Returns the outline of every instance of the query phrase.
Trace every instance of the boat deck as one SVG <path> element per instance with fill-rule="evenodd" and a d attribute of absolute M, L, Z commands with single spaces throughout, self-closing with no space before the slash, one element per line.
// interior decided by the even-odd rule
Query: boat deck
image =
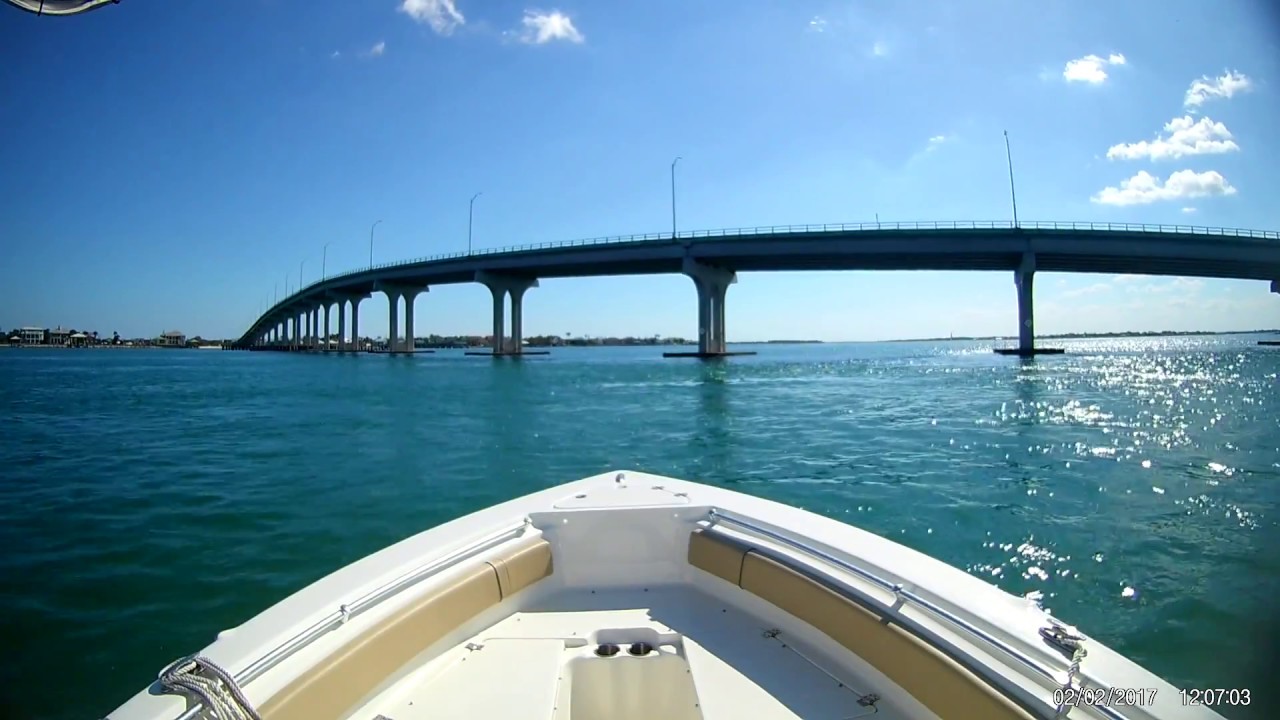
<path fill-rule="evenodd" d="M 874 706 L 859 703 L 864 693 L 886 694 L 861 677 L 834 678 L 758 617 L 721 603 L 693 588 L 668 588 L 650 591 L 563 593 L 550 597 L 535 610 L 516 613 L 457 646 L 376 697 L 350 717 L 362 720 L 415 720 L 492 717 L 550 720 L 636 720 L 657 717 L 673 720 L 726 719 L 790 720 L 796 718 L 847 720 L 874 715 L 880 720 L 907 717 L 881 701 Z M 629 654 L 630 645 L 637 641 L 649 642 L 655 649 L 641 658 Z M 617 643 L 621 650 L 610 658 L 595 654 L 600 643 Z"/>

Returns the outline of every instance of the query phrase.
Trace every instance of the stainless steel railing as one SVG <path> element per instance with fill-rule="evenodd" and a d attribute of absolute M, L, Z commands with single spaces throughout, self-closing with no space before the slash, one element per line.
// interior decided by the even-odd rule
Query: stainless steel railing
<path fill-rule="evenodd" d="M 1057 671 L 1065 675 L 1066 669 L 1056 671 L 974 624 L 924 597 L 863 568 L 859 567 L 804 541 L 766 527 L 752 520 L 718 508 L 712 508 L 709 513 L 712 524 L 720 522 L 732 525 L 754 534 L 777 542 L 834 566 L 893 594 L 897 600 L 908 602 L 926 610 L 935 617 L 959 628 L 985 643 L 994 647 L 1034 672 L 1058 684 Z M 1125 716 L 1106 706 L 1090 706 L 1112 720 L 1126 720 Z"/>
<path fill-rule="evenodd" d="M 335 610 L 271 650 L 233 675 L 235 682 L 242 687 L 345 623 L 421 581 L 461 561 L 492 548 L 515 537 L 531 524 L 527 517 L 519 522 L 504 526 L 499 530 L 484 536 L 446 555 L 413 569 L 390 581 L 367 592 L 351 602 L 342 604 Z M 192 720 L 198 716 L 204 706 L 196 704 L 174 720 Z"/>

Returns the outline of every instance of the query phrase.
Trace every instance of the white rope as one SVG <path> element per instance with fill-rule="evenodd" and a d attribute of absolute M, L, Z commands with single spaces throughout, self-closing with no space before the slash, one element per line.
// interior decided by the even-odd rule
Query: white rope
<path fill-rule="evenodd" d="M 210 716 L 216 720 L 262 720 L 229 673 L 208 658 L 196 654 L 176 661 L 162 671 L 159 678 L 162 687 L 171 692 L 184 692 L 198 699 L 203 705 Z"/>

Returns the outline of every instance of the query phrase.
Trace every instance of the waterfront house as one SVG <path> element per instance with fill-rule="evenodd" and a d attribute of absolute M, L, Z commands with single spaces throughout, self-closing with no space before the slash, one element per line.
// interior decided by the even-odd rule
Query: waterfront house
<path fill-rule="evenodd" d="M 20 330 L 19 337 L 20 335 L 22 345 L 43 345 L 47 343 L 48 335 L 48 330 L 44 328 L 30 327 L 25 327 Z"/>
<path fill-rule="evenodd" d="M 161 347 L 186 347 L 186 336 L 182 333 L 178 331 L 166 331 L 156 340 L 155 345 Z"/>
<path fill-rule="evenodd" d="M 69 347 L 86 347 L 89 342 L 89 336 L 82 332 L 75 332 L 70 335 L 67 343 Z"/>
<path fill-rule="evenodd" d="M 59 327 L 52 330 L 48 331 L 47 344 L 55 346 L 66 346 L 73 331 Z"/>

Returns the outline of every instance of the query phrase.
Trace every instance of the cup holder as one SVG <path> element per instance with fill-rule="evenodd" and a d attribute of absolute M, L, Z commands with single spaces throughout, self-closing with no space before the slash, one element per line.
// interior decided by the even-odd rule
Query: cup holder
<path fill-rule="evenodd" d="M 655 649 L 652 645 L 646 642 L 638 642 L 632 644 L 628 649 L 628 653 L 633 656 L 642 657 L 650 653 Z"/>
<path fill-rule="evenodd" d="M 614 644 L 600 644 L 595 650 L 595 654 L 600 657 L 611 657 L 617 654 L 620 649 L 618 645 Z"/>

